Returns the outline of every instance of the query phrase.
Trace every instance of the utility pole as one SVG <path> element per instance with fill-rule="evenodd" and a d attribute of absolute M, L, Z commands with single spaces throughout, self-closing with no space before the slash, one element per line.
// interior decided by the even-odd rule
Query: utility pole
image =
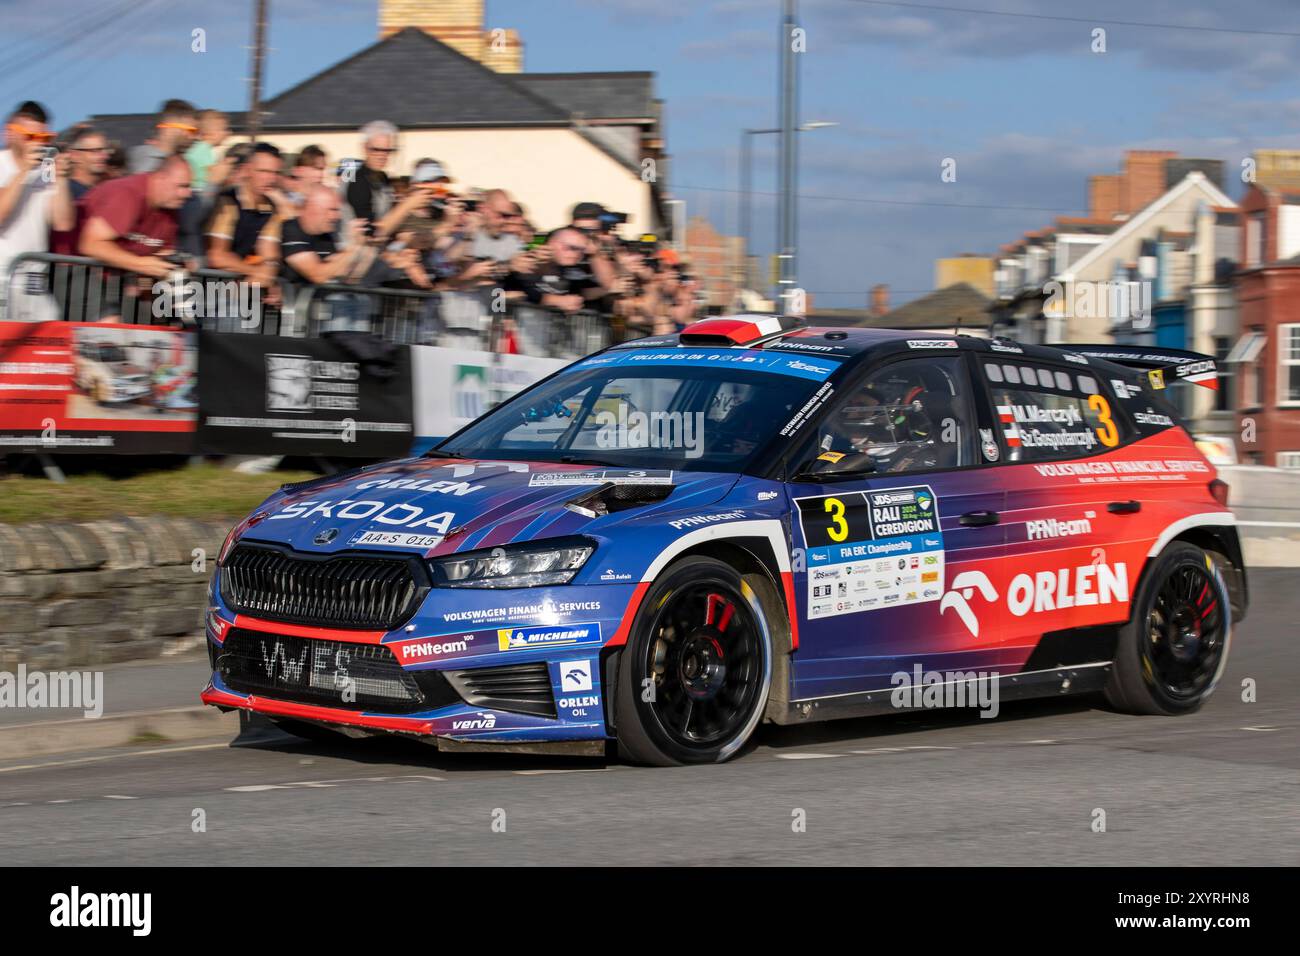
<path fill-rule="evenodd" d="M 752 166 L 753 158 L 752 137 L 759 135 L 773 135 L 782 133 L 780 128 L 742 129 L 740 152 L 740 234 L 744 241 L 746 257 L 745 281 L 748 281 L 750 259 L 755 258 L 752 230 L 753 181 Z M 840 124 L 835 121 L 813 121 L 797 126 L 795 132 L 800 133 L 825 128 L 835 127 Z"/>
<path fill-rule="evenodd" d="M 247 123 L 250 142 L 256 142 L 260 133 L 262 117 L 261 106 L 265 53 L 265 42 L 268 0 L 254 0 L 255 6 L 253 30 L 252 63 L 252 72 L 250 80 L 250 99 Z"/>
<path fill-rule="evenodd" d="M 796 28 L 796 0 L 784 0 L 784 15 L 781 29 L 780 146 L 780 182 L 778 238 L 779 278 L 777 291 L 780 314 L 789 314 L 791 294 L 796 285 L 796 191 L 798 104 L 798 75 L 796 54 L 794 50 L 794 32 Z"/>

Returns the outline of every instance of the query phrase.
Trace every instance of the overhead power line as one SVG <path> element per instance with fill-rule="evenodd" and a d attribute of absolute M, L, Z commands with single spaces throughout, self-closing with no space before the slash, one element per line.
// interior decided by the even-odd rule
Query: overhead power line
<path fill-rule="evenodd" d="M 36 65 L 46 63 L 89 41 L 93 45 L 102 39 L 100 32 L 110 30 L 123 18 L 155 2 L 155 0 L 126 0 L 84 24 L 78 24 L 74 32 L 64 31 L 64 39 L 59 42 L 36 49 L 28 49 L 9 59 L 0 63 L 0 75 L 8 85 L 12 85 L 14 77 Z"/>

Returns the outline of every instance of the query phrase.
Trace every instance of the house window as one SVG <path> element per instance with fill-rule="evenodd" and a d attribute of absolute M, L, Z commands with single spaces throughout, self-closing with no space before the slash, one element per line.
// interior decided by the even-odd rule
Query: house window
<path fill-rule="evenodd" d="M 1286 470 L 1296 470 L 1300 471 L 1300 451 L 1281 451 L 1276 453 L 1276 462 L 1278 468 Z"/>
<path fill-rule="evenodd" d="M 1245 267 L 1250 268 L 1260 265 L 1262 257 L 1262 249 L 1264 225 L 1264 212 L 1259 212 L 1252 215 L 1247 223 L 1245 258 Z"/>
<path fill-rule="evenodd" d="M 1300 404 L 1300 323 L 1282 324 L 1278 327 L 1279 341 L 1279 352 L 1278 361 L 1279 371 L 1278 404 Z"/>
<path fill-rule="evenodd" d="M 1266 342 L 1266 334 L 1255 327 L 1244 332 L 1229 352 L 1225 361 L 1225 367 L 1234 368 L 1240 366 L 1240 406 L 1246 408 L 1257 407 L 1261 405 L 1260 389 L 1258 371 L 1258 360 Z"/>

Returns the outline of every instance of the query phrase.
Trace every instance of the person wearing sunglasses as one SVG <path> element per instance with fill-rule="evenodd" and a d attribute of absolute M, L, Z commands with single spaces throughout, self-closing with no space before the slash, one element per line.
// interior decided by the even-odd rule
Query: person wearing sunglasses
<path fill-rule="evenodd" d="M 48 115 L 38 103 L 28 101 L 22 104 L 7 117 L 5 124 L 5 149 L 0 150 L 0 306 L 8 300 L 11 284 L 10 270 L 15 259 L 25 253 L 44 253 L 49 251 L 50 230 L 71 230 L 75 224 L 75 214 L 66 176 L 67 154 L 55 158 L 53 143 L 55 136 L 47 127 Z M 25 290 L 44 284 L 45 266 L 33 263 L 19 266 L 25 275 L 37 275 L 33 281 L 15 273 L 12 279 L 12 287 Z"/>
<path fill-rule="evenodd" d="M 356 169 L 352 181 L 345 184 L 345 199 L 351 212 L 350 219 L 364 220 L 367 237 L 373 236 L 378 225 L 395 205 L 396 199 L 394 189 L 385 170 L 398 149 L 398 129 L 391 122 L 376 120 L 365 125 L 359 130 L 363 143 L 363 159 L 361 167 Z"/>
<path fill-rule="evenodd" d="M 110 149 L 107 139 L 102 132 L 88 125 L 83 124 L 73 128 L 67 139 L 65 150 L 69 156 L 69 189 L 74 202 L 78 201 L 90 190 L 105 178 Z"/>
<path fill-rule="evenodd" d="M 76 222 L 71 230 L 50 230 L 50 252 L 61 255 L 76 255 L 78 251 L 78 229 L 82 207 L 81 200 L 95 187 L 107 179 L 107 167 L 111 150 L 104 134 L 87 123 L 79 123 L 64 134 L 61 155 L 67 157 L 68 168 L 67 183 Z M 55 295 L 60 298 L 65 290 L 56 284 Z"/>
<path fill-rule="evenodd" d="M 193 143 L 199 131 L 198 122 L 198 110 L 186 100 L 170 99 L 163 104 L 153 135 L 143 143 L 131 149 L 128 156 L 131 174 L 154 172 L 168 156 L 185 154 Z"/>

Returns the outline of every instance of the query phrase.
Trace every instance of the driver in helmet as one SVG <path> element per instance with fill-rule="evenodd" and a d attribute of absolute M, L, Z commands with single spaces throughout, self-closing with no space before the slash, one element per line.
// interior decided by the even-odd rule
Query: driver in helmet
<path fill-rule="evenodd" d="M 833 428 L 823 441 L 823 450 L 870 456 L 875 463 L 875 471 L 884 473 L 936 467 L 937 459 L 933 449 L 934 426 L 926 406 L 926 390 L 922 384 L 900 382 L 898 387 L 889 390 L 887 382 L 865 386 L 844 406 L 831 424 Z"/>

